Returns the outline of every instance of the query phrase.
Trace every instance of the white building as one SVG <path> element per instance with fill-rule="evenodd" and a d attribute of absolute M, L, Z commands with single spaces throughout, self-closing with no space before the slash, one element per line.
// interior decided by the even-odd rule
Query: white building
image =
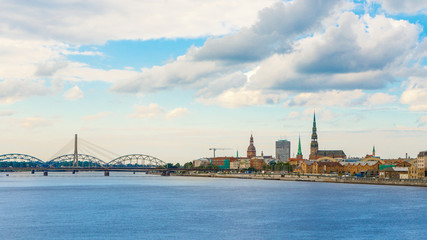
<path fill-rule="evenodd" d="M 210 166 L 211 164 L 211 163 L 210 159 L 206 158 L 199 158 L 201 159 L 193 160 L 193 167 L 203 167 Z"/>

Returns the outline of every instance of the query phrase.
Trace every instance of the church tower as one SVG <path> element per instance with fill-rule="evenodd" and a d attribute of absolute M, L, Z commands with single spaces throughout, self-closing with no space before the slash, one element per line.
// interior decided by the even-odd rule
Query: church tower
<path fill-rule="evenodd" d="M 250 141 L 250 145 L 248 146 L 247 153 L 247 158 L 250 158 L 248 159 L 255 157 L 256 155 L 256 149 L 253 143 L 254 141 L 253 142 L 253 137 L 251 133 Z"/>
<path fill-rule="evenodd" d="M 315 114 L 314 112 L 313 124 L 312 133 L 310 149 L 310 154 L 309 158 L 310 160 L 318 158 L 317 157 L 318 147 L 317 134 L 316 121 Z"/>
<path fill-rule="evenodd" d="M 301 150 L 301 146 L 300 135 L 299 137 L 298 152 L 296 158 L 299 159 L 303 159 L 302 151 Z"/>

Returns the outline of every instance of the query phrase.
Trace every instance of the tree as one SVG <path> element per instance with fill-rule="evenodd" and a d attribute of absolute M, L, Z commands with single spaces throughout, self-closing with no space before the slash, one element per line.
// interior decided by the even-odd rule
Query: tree
<path fill-rule="evenodd" d="M 193 163 L 192 162 L 188 162 L 184 164 L 183 167 L 185 169 L 189 169 L 193 168 Z"/>
<path fill-rule="evenodd" d="M 173 164 L 171 163 L 167 163 L 166 167 L 169 168 L 174 168 Z"/>

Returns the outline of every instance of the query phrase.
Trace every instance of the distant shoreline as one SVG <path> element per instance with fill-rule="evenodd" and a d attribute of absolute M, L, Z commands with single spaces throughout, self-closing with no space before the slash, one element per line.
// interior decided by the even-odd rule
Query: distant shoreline
<path fill-rule="evenodd" d="M 310 176 L 302 175 L 298 177 L 294 175 L 260 174 L 229 174 L 207 173 L 194 173 L 192 174 L 174 174 L 170 176 L 174 176 L 204 177 L 223 178 L 249 179 L 262 180 L 289 181 L 314 182 L 333 183 L 356 184 L 382 185 L 399 186 L 408 186 L 423 187 L 427 187 L 427 180 L 411 180 L 389 179 L 382 179 L 374 178 L 376 179 L 362 178 L 342 178 L 336 177 L 314 176 Z"/>

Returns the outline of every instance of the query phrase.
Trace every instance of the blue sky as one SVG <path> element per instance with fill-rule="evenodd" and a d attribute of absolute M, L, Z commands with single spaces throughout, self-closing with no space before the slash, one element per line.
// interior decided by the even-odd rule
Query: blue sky
<path fill-rule="evenodd" d="M 0 14 L 0 129 L 3 133 L 0 142 L 0 153 L 25 153 L 48 160 L 77 133 L 83 138 L 119 154 L 142 153 L 152 155 L 169 162 L 185 162 L 211 155 L 210 147 L 232 148 L 219 154 L 234 156 L 237 150 L 244 156 L 252 132 L 258 152 L 274 156 L 274 142 L 280 138 L 292 141 L 292 153 L 296 153 L 298 136 L 301 135 L 303 155 L 308 157 L 312 118 L 315 109 L 318 119 L 319 145 L 321 149 L 342 149 L 351 157 L 365 156 L 376 145 L 377 154 L 385 158 L 403 157 L 407 152 L 411 157 L 426 149 L 427 134 L 427 44 L 425 40 L 427 1 L 370 0 L 366 1 L 319 1 L 305 0 L 283 1 L 268 0 L 250 1 L 239 0 L 150 2 L 129 0 L 119 3 L 115 1 L 55 1 L 47 3 L 3 0 Z"/>

